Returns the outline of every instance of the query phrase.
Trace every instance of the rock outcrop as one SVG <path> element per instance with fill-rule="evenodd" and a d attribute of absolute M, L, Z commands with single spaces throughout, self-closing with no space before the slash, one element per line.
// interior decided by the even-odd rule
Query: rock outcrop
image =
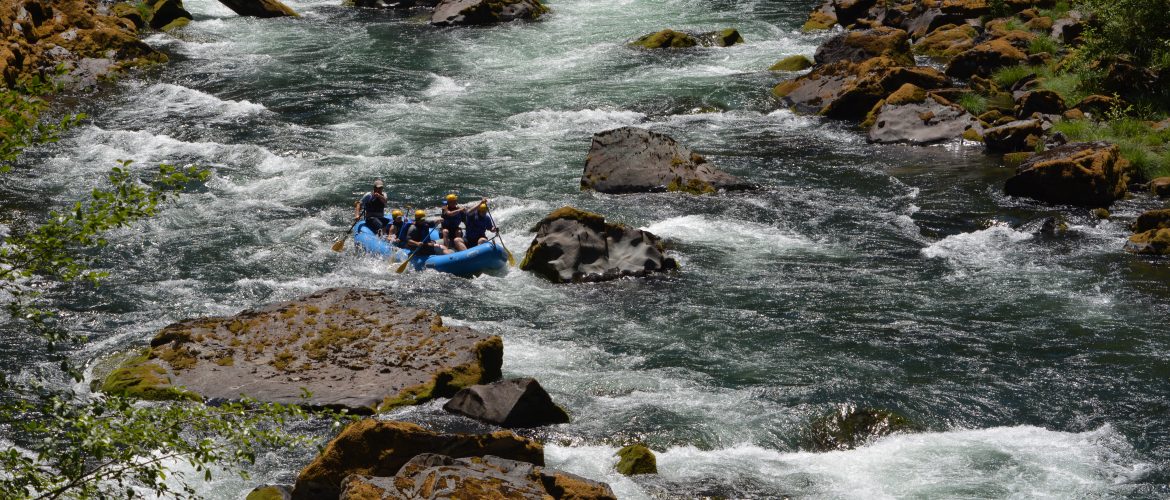
<path fill-rule="evenodd" d="M 1158 177 L 1150 181 L 1149 186 L 1151 193 L 1160 198 L 1170 198 L 1170 177 Z"/>
<path fill-rule="evenodd" d="M 445 326 L 437 313 L 402 306 L 380 291 L 338 288 L 321 291 L 299 299 L 246 311 L 235 316 L 192 319 L 171 325 L 158 332 L 147 352 L 125 363 L 105 380 L 103 391 L 151 399 L 183 397 L 233 400 L 245 396 L 262 401 L 346 409 L 366 413 L 453 395 L 462 388 L 499 379 L 502 360 L 502 339 L 466 328 Z"/>
<path fill-rule="evenodd" d="M 1028 151 L 1034 151 L 1040 143 L 1045 132 L 1051 125 L 1047 121 L 1036 119 L 1016 120 L 984 130 L 984 139 L 987 151 L 995 153 L 1008 153 Z"/>
<path fill-rule="evenodd" d="M 460 390 L 443 406 L 444 410 L 509 428 L 524 427 L 533 427 L 570 422 L 568 414 L 553 402 L 550 396 L 534 378 L 519 378 L 500 381 L 484 385 L 476 385 Z"/>
<path fill-rule="evenodd" d="M 297 500 L 313 500 L 338 497 L 341 492 L 343 479 L 352 474 L 388 477 L 394 476 L 411 459 L 423 453 L 433 453 L 455 458 L 478 457 L 489 455 L 544 466 L 543 445 L 504 430 L 484 435 L 438 434 L 411 423 L 365 419 L 348 426 L 324 448 L 323 452 L 298 474 L 292 497 Z"/>
<path fill-rule="evenodd" d="M 1024 118 L 1029 118 L 1035 113 L 1054 115 L 1060 115 L 1064 113 L 1067 108 L 1063 98 L 1056 92 L 1049 90 L 1036 90 L 1023 93 L 1016 101 L 1016 105 L 1015 112 L 1017 117 Z"/>
<path fill-rule="evenodd" d="M 800 112 L 824 115 L 832 118 L 860 120 L 880 101 L 904 85 L 911 84 L 924 89 L 942 88 L 949 83 L 948 78 L 937 70 L 927 67 L 908 67 L 886 57 L 878 57 L 859 63 L 842 61 L 814 67 L 810 72 L 795 79 L 781 83 L 773 89 L 773 93 L 784 105 Z"/>
<path fill-rule="evenodd" d="M 914 63 L 908 34 L 903 30 L 886 27 L 879 27 L 865 30 L 845 32 L 830 39 L 821 45 L 815 53 L 814 59 L 817 64 L 827 64 L 842 61 L 859 63 L 875 57 L 886 57 L 905 66 L 913 66 Z"/>
<path fill-rule="evenodd" d="M 966 24 L 959 25 L 949 24 L 936 29 L 920 40 L 913 46 L 914 52 L 933 57 L 948 60 L 974 47 L 978 32 L 974 27 Z"/>
<path fill-rule="evenodd" d="M 698 194 L 715 192 L 719 190 L 751 189 L 755 186 L 717 169 L 702 157 L 668 136 L 636 127 L 625 127 L 594 134 L 581 179 L 581 188 L 607 193 L 682 191 Z"/>
<path fill-rule="evenodd" d="M 1170 255 L 1170 209 L 1159 209 L 1145 212 L 1138 217 L 1132 228 L 1135 234 L 1130 237 L 1125 246 L 1126 251 L 1141 255 Z"/>
<path fill-rule="evenodd" d="M 534 229 L 537 233 L 520 266 L 522 270 L 530 271 L 556 283 L 606 281 L 628 276 L 640 276 L 677 269 L 675 259 L 664 256 L 664 248 L 658 237 L 648 232 L 622 225 L 606 223 L 603 216 L 569 207 L 563 207 L 551 213 L 538 223 Z"/>
<path fill-rule="evenodd" d="M 1088 207 L 1107 207 L 1126 193 L 1130 167 L 1129 162 L 1121 157 L 1118 146 L 1102 142 L 1090 143 L 1069 143 L 1032 156 L 1017 168 L 1017 174 L 1005 182 L 1005 193 L 1011 196 L 1023 196 L 1054 204 L 1064 204 Z"/>
<path fill-rule="evenodd" d="M 1027 54 L 1013 45 L 1008 39 L 994 39 L 975 46 L 955 56 L 948 65 L 945 72 L 949 76 L 962 79 L 970 78 L 975 75 L 989 77 L 996 69 L 1023 64 L 1028 60 Z"/>
<path fill-rule="evenodd" d="M 95 85 L 101 78 L 127 69 L 166 61 L 167 57 L 138 39 L 135 21 L 111 15 L 109 10 L 95 2 L 84 0 L 21 0 L 0 2 L 0 33 L 7 42 L 0 47 L 0 86 L 14 88 L 37 78 L 83 87 Z M 58 76 L 57 66 L 63 67 L 65 74 Z"/>
<path fill-rule="evenodd" d="M 298 15 L 294 10 L 278 0 L 218 0 L 239 15 L 246 16 L 263 18 L 284 17 L 297 17 Z"/>
<path fill-rule="evenodd" d="M 874 107 L 867 139 L 871 143 L 896 143 L 927 144 L 966 137 L 976 138 L 981 136 L 982 128 L 979 121 L 962 108 L 940 97 L 928 94 L 921 88 L 907 84 Z"/>
<path fill-rule="evenodd" d="M 873 439 L 899 432 L 915 432 L 922 429 L 902 415 L 886 410 L 870 408 L 858 408 L 852 405 L 843 405 L 834 412 L 819 419 L 812 424 L 805 439 L 805 446 L 814 451 L 834 451 L 852 449 L 865 444 Z"/>
<path fill-rule="evenodd" d="M 581 500 L 617 500 L 609 486 L 554 469 L 548 469 L 528 463 L 491 456 L 455 458 L 437 454 L 419 454 L 409 461 L 392 477 L 372 477 L 365 475 L 350 475 L 344 481 L 340 500 L 400 499 L 492 498 L 526 500 L 564 499 Z"/>
<path fill-rule="evenodd" d="M 451 26 L 484 25 L 517 20 L 535 20 L 549 11 L 539 0 L 442 0 L 434 8 L 430 21 L 433 26 Z"/>
<path fill-rule="evenodd" d="M 619 462 L 615 465 L 615 469 L 621 474 L 629 476 L 643 474 L 657 474 L 657 466 L 656 457 L 652 451 L 646 446 L 642 444 L 632 444 L 621 448 L 616 454 L 619 458 Z"/>

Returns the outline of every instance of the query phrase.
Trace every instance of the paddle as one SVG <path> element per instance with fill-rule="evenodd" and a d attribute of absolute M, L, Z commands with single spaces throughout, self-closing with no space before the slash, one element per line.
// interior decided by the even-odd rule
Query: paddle
<path fill-rule="evenodd" d="M 427 233 L 426 235 L 419 245 L 406 261 L 403 262 L 402 265 L 397 268 L 396 273 L 403 273 L 406 269 L 409 263 L 417 256 L 422 253 L 422 250 L 425 244 L 431 240 L 430 235 L 430 228 L 427 228 Z"/>
<path fill-rule="evenodd" d="M 346 232 L 346 233 L 337 239 L 332 246 L 332 250 L 335 252 L 341 252 L 344 248 L 345 243 L 346 241 L 352 233 L 353 229 L 360 220 L 354 220 L 354 222 Z"/>
<path fill-rule="evenodd" d="M 501 233 L 499 230 L 498 225 L 491 214 L 489 207 L 487 211 L 489 217 L 491 217 L 493 225 L 496 227 L 496 238 L 498 238 L 502 249 L 504 250 L 510 267 L 514 267 L 516 265 L 515 260 L 511 252 L 505 247 Z"/>

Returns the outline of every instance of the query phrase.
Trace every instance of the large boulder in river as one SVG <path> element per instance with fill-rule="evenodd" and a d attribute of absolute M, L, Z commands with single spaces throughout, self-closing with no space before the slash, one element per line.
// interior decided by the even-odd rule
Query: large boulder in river
<path fill-rule="evenodd" d="M 927 90 L 945 87 L 949 82 L 948 78 L 937 70 L 927 67 L 908 67 L 887 57 L 878 57 L 859 63 L 841 61 L 819 66 L 806 74 L 778 85 L 772 91 L 782 104 L 799 112 L 818 114 L 834 118 L 860 120 L 880 101 L 907 83 Z"/>
<path fill-rule="evenodd" d="M 619 458 L 618 462 L 615 466 L 616 471 L 624 475 L 630 476 L 644 474 L 658 474 L 656 455 L 646 445 L 639 443 L 635 443 L 624 447 L 618 450 L 616 454 Z"/>
<path fill-rule="evenodd" d="M 531 271 L 556 283 L 606 281 L 628 276 L 644 276 L 654 272 L 662 272 L 678 269 L 675 260 L 664 255 L 664 248 L 658 237 L 648 232 L 618 224 L 608 224 L 601 215 L 563 206 L 546 216 L 534 229 L 537 233 L 520 266 L 522 270 Z"/>
<path fill-rule="evenodd" d="M 557 470 L 544 468 L 530 463 L 492 456 L 455 458 L 439 454 L 424 453 L 416 456 L 400 468 L 393 477 L 375 477 L 357 474 L 350 475 L 343 482 L 340 500 L 407 499 L 436 499 L 440 498 L 469 499 L 485 498 L 527 500 L 617 500 L 608 485 Z"/>
<path fill-rule="evenodd" d="M 167 326 L 152 340 L 150 349 L 126 363 L 107 377 L 102 390 L 150 399 L 185 397 L 234 400 L 244 396 L 261 401 L 347 409 L 366 413 L 453 395 L 462 388 L 499 379 L 503 348 L 501 338 L 465 328 L 444 325 L 440 316 L 432 311 L 402 306 L 381 291 L 339 288 L 320 291 L 299 299 L 248 310 L 234 316 L 191 319 Z M 306 390 L 312 395 L 301 398 Z"/>
<path fill-rule="evenodd" d="M 438 434 L 411 423 L 365 419 L 348 426 L 326 446 L 316 458 L 298 474 L 292 496 L 297 500 L 309 500 L 338 497 L 341 492 L 342 481 L 351 474 L 379 476 L 393 476 L 412 458 L 423 453 L 435 453 L 457 458 L 491 455 L 544 466 L 544 448 L 540 443 L 516 435 L 508 431 L 500 431 L 481 435 L 459 434 Z"/>
<path fill-rule="evenodd" d="M 871 119 L 873 123 L 868 132 L 867 141 L 877 143 L 895 143 L 926 144 L 957 139 L 965 136 L 972 137 L 981 136 L 982 128 L 979 121 L 964 109 L 940 97 L 928 94 L 921 88 L 907 84 L 876 106 Z"/>
<path fill-rule="evenodd" d="M 875 439 L 889 434 L 920 431 L 921 427 L 902 415 L 891 411 L 872 408 L 859 408 L 853 405 L 842 405 L 836 411 L 813 422 L 804 438 L 804 446 L 814 451 L 835 451 L 852 449 L 865 444 Z"/>
<path fill-rule="evenodd" d="M 565 411 L 554 403 L 549 395 L 534 378 L 518 378 L 499 381 L 484 385 L 476 385 L 460 390 L 443 406 L 444 410 L 509 428 L 522 427 L 534 427 L 569 422 L 569 416 Z"/>
<path fill-rule="evenodd" d="M 1125 246 L 1125 250 L 1132 253 L 1143 255 L 1170 255 L 1170 209 L 1159 209 L 1145 212 L 1138 217 L 1132 228 L 1135 234 L 1130 237 Z"/>
<path fill-rule="evenodd" d="M 434 26 L 484 25 L 517 20 L 534 20 L 549 11 L 539 0 L 443 0 L 434 7 L 430 22 Z"/>
<path fill-rule="evenodd" d="M 1104 142 L 1069 143 L 1032 156 L 1017 168 L 1017 174 L 1005 182 L 1005 193 L 1011 196 L 1023 196 L 1054 204 L 1064 204 L 1088 207 L 1107 207 L 1126 193 L 1130 167 L 1129 162 L 1121 157 L 1118 146 Z"/>
<path fill-rule="evenodd" d="M 284 17 L 290 16 L 295 17 L 299 15 L 292 9 L 278 0 L 218 0 L 239 15 L 263 18 Z"/>
<path fill-rule="evenodd" d="M 715 168 L 702 156 L 695 153 L 666 135 L 635 127 L 624 127 L 602 132 L 594 134 L 581 179 L 581 190 L 590 189 L 606 193 L 682 191 L 698 194 L 714 192 L 721 189 L 751 189 L 755 186 Z"/>
<path fill-rule="evenodd" d="M 903 30 L 883 26 L 864 30 L 844 32 L 823 43 L 815 52 L 814 59 L 817 64 L 825 64 L 842 61 L 847 61 L 859 63 L 875 57 L 886 57 L 905 66 L 912 66 L 914 63 L 908 34 Z"/>

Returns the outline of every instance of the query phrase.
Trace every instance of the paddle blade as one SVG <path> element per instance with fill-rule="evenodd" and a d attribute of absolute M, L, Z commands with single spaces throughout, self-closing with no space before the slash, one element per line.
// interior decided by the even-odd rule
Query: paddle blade
<path fill-rule="evenodd" d="M 396 273 L 403 273 L 406 269 L 413 257 L 413 254 L 412 257 L 407 259 L 397 268 Z"/>
<path fill-rule="evenodd" d="M 506 248 L 503 248 L 507 257 L 509 267 L 515 267 L 516 263 L 512 253 L 505 247 Z"/>
<path fill-rule="evenodd" d="M 332 251 L 339 252 L 343 251 L 347 237 L 343 237 L 335 242 L 332 246 Z"/>

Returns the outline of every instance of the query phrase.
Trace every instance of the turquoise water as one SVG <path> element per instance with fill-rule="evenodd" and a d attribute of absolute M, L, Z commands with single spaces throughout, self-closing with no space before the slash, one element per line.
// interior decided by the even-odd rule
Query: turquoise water
<path fill-rule="evenodd" d="M 1002 196 L 1002 182 L 1012 173 L 976 147 L 953 144 L 923 148 L 869 145 L 850 125 L 779 111 L 768 90 L 785 76 L 765 69 L 783 55 L 812 54 L 825 35 L 800 33 L 810 0 L 664 1 L 636 0 L 553 1 L 546 20 L 480 29 L 434 29 L 420 15 L 352 9 L 331 1 L 289 1 L 302 19 L 240 19 L 212 0 L 186 0 L 197 20 L 175 36 L 156 35 L 147 41 L 171 55 L 172 64 L 124 78 L 81 105 L 91 118 L 56 145 L 33 152 L 25 160 L 39 172 L 6 188 L 23 204 L 75 200 L 118 159 L 209 166 L 214 176 L 162 215 L 120 235 L 99 261 L 114 275 L 105 287 L 59 295 L 73 328 L 95 339 L 77 356 L 91 359 L 144 344 L 158 328 L 185 317 L 226 314 L 336 285 L 385 289 L 411 305 L 436 308 L 449 320 L 504 337 L 506 376 L 536 376 L 575 421 L 539 432 L 552 465 L 611 484 L 622 498 L 766 497 L 841 498 L 1010 498 L 1163 497 L 1167 495 L 1170 281 L 1165 262 L 1122 254 L 1127 222 L 1156 202 L 1140 197 L 1117 204 L 1109 221 Z M 683 270 L 660 278 L 558 287 L 519 271 L 467 280 L 433 273 L 396 274 L 385 262 L 328 249 L 348 226 L 353 202 L 375 177 L 387 179 L 392 203 L 435 207 L 444 193 L 491 196 L 509 249 L 521 254 L 533 237 L 531 226 L 554 208 L 570 204 L 664 236 Z M 579 177 L 593 132 L 633 124 L 669 134 L 728 171 L 763 186 L 760 191 L 703 197 L 669 194 L 612 196 L 578 191 Z M 930 430 L 926 433 L 891 437 L 852 451 L 810 454 L 799 447 L 807 422 L 845 403 L 899 410 Z M 661 28 L 709 30 L 736 26 L 748 43 L 732 47 L 655 53 L 630 50 L 623 42 Z M 209 498 L 237 498 L 259 482 L 290 482 L 314 450 L 262 456 L 248 483 L 223 473 L 202 491 Z M 659 476 L 630 479 L 611 472 L 618 446 L 642 439 L 659 453 Z M 470 426 L 441 412 L 439 402 L 390 415 L 456 431 Z M 1067 213 L 1071 230 L 1056 238 L 1036 234 L 1042 218 Z M 4 346 L 7 361 L 21 354 L 17 346 Z"/>

